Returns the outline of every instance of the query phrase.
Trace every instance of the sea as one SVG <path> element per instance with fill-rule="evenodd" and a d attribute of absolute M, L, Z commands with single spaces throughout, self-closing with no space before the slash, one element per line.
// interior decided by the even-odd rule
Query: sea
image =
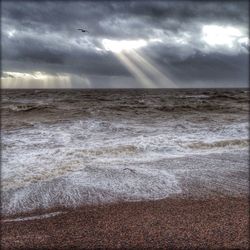
<path fill-rule="evenodd" d="M 76 89 L 72 90 L 66 89 L 49 90 L 45 89 L 2 89 L 1 94 L 1 171 L 2 213 L 8 215 L 56 207 L 73 207 L 114 202 L 150 200 L 162 199 L 182 194 L 187 180 L 189 184 L 197 182 L 215 192 L 240 194 L 246 192 L 248 180 L 249 116 L 249 89 Z"/>

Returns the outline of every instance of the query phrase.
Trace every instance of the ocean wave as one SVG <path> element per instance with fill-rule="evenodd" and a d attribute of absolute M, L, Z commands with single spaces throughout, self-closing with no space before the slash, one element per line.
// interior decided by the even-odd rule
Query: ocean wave
<path fill-rule="evenodd" d="M 28 104 L 10 104 L 12 105 L 8 105 L 7 108 L 8 109 L 11 111 L 20 112 L 24 112 L 28 111 L 37 110 L 50 109 L 53 107 L 50 105 Z"/>
<path fill-rule="evenodd" d="M 128 155 L 129 154 L 134 154 L 138 152 L 139 150 L 140 149 L 133 145 L 119 145 L 115 147 L 104 147 L 93 149 L 89 149 L 81 150 L 77 153 L 92 156 L 107 155 L 105 156 L 111 155 L 115 155 L 113 156 L 124 154 Z"/>
<path fill-rule="evenodd" d="M 202 112 L 209 112 L 207 111 L 214 112 L 230 112 L 230 113 L 238 111 L 244 111 L 248 110 L 246 106 L 242 105 L 234 104 L 223 105 L 219 102 L 215 101 L 213 102 L 206 100 L 198 100 L 200 101 L 195 101 L 193 102 L 189 101 L 185 101 L 181 103 L 174 103 L 166 105 L 160 105 L 152 107 L 149 109 L 153 109 L 166 112 L 176 112 L 174 113 L 183 112 L 195 111 Z"/>
<path fill-rule="evenodd" d="M 230 139 L 232 140 L 227 140 L 217 141 L 209 143 L 203 142 L 197 142 L 189 144 L 188 147 L 194 149 L 204 149 L 219 148 L 230 147 L 232 146 L 245 147 L 249 146 L 249 139 Z"/>
<path fill-rule="evenodd" d="M 147 199 L 159 199 L 167 197 L 171 195 L 180 193 L 181 189 L 179 183 L 174 174 L 164 170 L 153 169 L 134 169 L 133 166 L 126 168 L 94 168 L 91 172 L 90 167 L 71 174 L 70 176 L 58 177 L 22 186 L 16 189 L 10 189 L 2 192 L 2 213 L 6 215 L 30 211 L 38 209 L 50 208 L 60 206 L 73 207 L 82 204 L 94 204 L 121 201 L 131 201 Z M 134 171 L 125 171 L 129 169 Z"/>

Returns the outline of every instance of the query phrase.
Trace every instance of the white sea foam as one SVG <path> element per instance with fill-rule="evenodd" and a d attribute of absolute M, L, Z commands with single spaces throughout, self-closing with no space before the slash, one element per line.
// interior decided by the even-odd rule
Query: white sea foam
<path fill-rule="evenodd" d="M 225 124 L 221 126 L 202 123 L 200 124 L 189 122 L 182 123 L 171 120 L 163 122 L 148 123 L 139 123 L 135 120 L 122 120 L 118 122 L 105 120 L 89 119 L 87 120 L 54 124 L 43 124 L 28 128 L 18 129 L 2 133 L 2 173 L 3 213 L 12 213 L 67 204 L 76 205 L 83 203 L 94 203 L 121 200 L 158 199 L 182 192 L 176 171 L 164 167 L 159 168 L 158 161 L 165 160 L 172 158 L 200 154 L 207 154 L 215 152 L 229 152 L 233 149 L 237 149 L 248 146 L 248 123 L 241 123 Z M 238 140 L 246 143 L 222 143 L 230 140 Z"/>

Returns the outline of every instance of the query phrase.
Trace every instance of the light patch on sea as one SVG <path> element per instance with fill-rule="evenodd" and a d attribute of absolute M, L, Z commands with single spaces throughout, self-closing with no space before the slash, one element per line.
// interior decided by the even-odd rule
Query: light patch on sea
<path fill-rule="evenodd" d="M 188 156 L 203 155 L 214 153 L 223 153 L 247 148 L 249 143 L 248 138 L 248 123 L 232 123 L 219 126 L 203 123 L 199 124 L 185 121 L 162 121 L 151 123 L 145 123 L 134 120 L 129 120 L 112 121 L 96 119 L 88 119 L 80 121 L 34 125 L 34 127 L 17 129 L 2 132 L 2 213 L 9 214 L 56 206 L 77 206 L 81 204 L 92 204 L 125 200 L 134 201 L 138 200 L 159 199 L 183 192 L 175 170 L 159 162 L 166 162 L 170 159 Z"/>

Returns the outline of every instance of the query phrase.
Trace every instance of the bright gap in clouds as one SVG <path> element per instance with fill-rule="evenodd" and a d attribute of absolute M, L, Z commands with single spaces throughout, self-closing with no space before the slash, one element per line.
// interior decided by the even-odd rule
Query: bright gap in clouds
<path fill-rule="evenodd" d="M 119 41 L 106 39 L 103 39 L 102 42 L 105 49 L 105 50 L 114 52 L 115 53 L 119 53 L 123 51 L 130 51 L 134 49 L 136 49 L 147 46 L 148 43 L 144 40 L 143 39 L 137 40 L 123 40 Z"/>
<path fill-rule="evenodd" d="M 234 27 L 230 26 L 209 25 L 208 25 L 204 25 L 202 29 L 203 39 L 205 42 L 211 46 L 215 46 L 222 45 L 227 46 L 230 48 L 232 48 L 235 42 L 242 42 L 237 40 L 241 39 L 242 41 L 243 37 L 245 40 L 245 37 L 242 32 L 238 29 Z"/>

